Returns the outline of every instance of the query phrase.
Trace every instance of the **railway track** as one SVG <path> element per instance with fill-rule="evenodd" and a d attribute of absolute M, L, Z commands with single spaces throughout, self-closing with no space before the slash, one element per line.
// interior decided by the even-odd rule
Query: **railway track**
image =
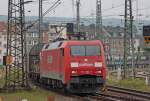
<path fill-rule="evenodd" d="M 145 99 L 143 100 L 142 98 L 137 98 L 138 97 L 128 96 L 123 94 L 113 94 L 111 93 L 111 94 L 110 93 L 108 94 L 109 93 L 105 94 L 105 93 L 98 93 L 96 94 L 96 98 L 98 101 L 149 101 L 149 100 L 146 100 Z M 102 97 L 104 97 L 103 99 Z M 102 98 L 102 99 L 101 98 Z"/>
<path fill-rule="evenodd" d="M 108 91 L 111 92 L 116 92 L 122 94 L 122 93 L 128 95 L 133 96 L 131 97 L 135 97 L 142 98 L 144 100 L 149 100 L 150 101 L 150 93 L 148 92 L 144 92 L 131 89 L 123 88 L 112 86 L 108 86 Z"/>
<path fill-rule="evenodd" d="M 111 86 L 108 86 L 108 88 L 106 92 L 99 92 L 95 94 L 91 95 L 88 96 L 92 99 L 96 99 L 98 101 L 150 101 L 150 93 L 148 92 L 143 92 L 135 90 L 134 90 L 123 88 Z"/>
<path fill-rule="evenodd" d="M 105 94 L 100 94 L 98 93 L 90 95 L 81 94 L 77 94 L 65 93 L 61 90 L 59 89 L 55 89 L 50 87 L 50 86 L 39 84 L 41 83 L 36 83 L 32 84 L 43 89 L 52 91 L 59 94 L 63 96 L 70 97 L 77 99 L 80 101 L 115 101 L 117 100 L 112 98 L 112 97 L 104 95 Z"/>
<path fill-rule="evenodd" d="M 64 96 L 68 96 L 70 97 L 79 99 L 79 101 L 81 100 L 82 101 L 150 101 L 150 93 L 148 92 L 143 92 L 135 90 L 134 90 L 123 88 L 112 86 L 107 86 L 107 91 L 103 92 L 98 92 L 94 94 L 86 95 L 82 95 L 70 94 L 66 94 L 62 91 L 59 90 L 61 89 L 54 89 L 50 87 L 43 85 L 39 84 L 35 84 L 38 86 L 44 88 L 44 89 L 53 91 L 60 94 Z"/>

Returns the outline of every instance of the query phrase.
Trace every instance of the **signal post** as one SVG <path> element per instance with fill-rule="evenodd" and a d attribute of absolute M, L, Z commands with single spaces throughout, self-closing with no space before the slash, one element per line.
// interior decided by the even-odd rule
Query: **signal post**
<path fill-rule="evenodd" d="M 143 26 L 143 30 L 144 44 L 144 49 L 148 57 L 149 61 L 148 72 L 147 78 L 148 82 L 147 80 L 147 85 L 150 85 L 150 25 L 148 26 Z"/>
<path fill-rule="evenodd" d="M 148 45 L 147 43 L 144 49 L 147 55 L 148 55 L 149 61 L 148 72 L 147 79 L 148 81 L 147 82 L 148 84 L 146 85 L 150 85 L 150 41 Z"/>

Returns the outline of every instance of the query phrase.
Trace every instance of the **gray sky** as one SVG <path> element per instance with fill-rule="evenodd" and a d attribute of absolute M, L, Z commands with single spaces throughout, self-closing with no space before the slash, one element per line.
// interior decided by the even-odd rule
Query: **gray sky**
<path fill-rule="evenodd" d="M 102 0 L 102 4 L 103 18 L 115 18 L 119 16 L 124 14 L 124 0 Z M 53 11 L 49 14 L 46 16 L 59 17 L 73 17 L 75 14 L 75 10 L 73 10 L 72 3 L 72 1 L 77 1 L 75 0 L 61 0 L 62 2 L 60 6 L 58 7 Z M 138 9 L 148 8 L 149 9 L 139 10 L 138 12 L 139 14 L 143 14 L 143 16 L 138 18 L 147 19 L 149 19 L 150 21 L 150 0 L 132 0 L 133 2 L 133 11 L 134 17 L 136 14 L 136 1 L 138 1 Z M 96 0 L 81 0 L 81 16 L 84 17 L 95 17 L 95 10 Z M 28 4 L 25 6 L 26 14 L 27 15 L 38 15 L 38 2 L 33 2 L 35 3 Z M 0 6 L 0 15 L 7 15 L 7 8 L 8 0 L 0 0 L 1 1 Z M 56 0 L 48 0 L 48 1 L 44 3 L 44 11 L 52 5 Z M 30 13 L 26 11 L 31 10 L 31 12 Z M 37 1 L 39 0 L 35 0 L 33 1 Z M 115 7 L 118 6 L 120 7 L 116 7 L 118 8 Z M 29 0 L 24 0 L 27 1 Z M 120 6 L 118 5 L 122 5 Z"/>

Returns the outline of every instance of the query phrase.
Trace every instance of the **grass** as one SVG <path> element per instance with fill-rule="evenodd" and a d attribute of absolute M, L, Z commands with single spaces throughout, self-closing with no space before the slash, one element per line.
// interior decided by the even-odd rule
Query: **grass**
<path fill-rule="evenodd" d="M 47 101 L 47 100 L 49 96 L 51 97 L 55 97 L 55 93 L 53 93 L 49 91 L 38 88 L 30 91 L 24 91 L 24 90 L 11 93 L 0 93 L 0 99 L 1 97 L 5 99 L 4 101 L 21 101 L 23 99 L 27 99 L 27 101 Z M 122 87 L 127 88 L 134 89 L 142 91 L 146 91 L 150 92 L 150 86 L 148 86 L 145 84 L 145 80 L 141 78 L 142 79 L 138 78 L 134 79 L 131 78 L 125 79 L 118 81 L 116 75 L 110 75 L 108 79 L 107 78 L 107 83 L 110 85 Z M 4 82 L 4 79 L 1 78 L 0 80 L 0 84 L 1 86 Z M 0 68 L 1 73 L 3 73 L 1 69 Z"/>
<path fill-rule="evenodd" d="M 4 67 L 0 67 L 0 88 L 4 86 L 5 80 L 5 74 Z"/>
<path fill-rule="evenodd" d="M 28 91 L 24 90 L 14 92 L 10 93 L 0 93 L 0 101 L 1 101 L 1 98 L 5 100 L 3 101 L 22 101 L 22 99 L 27 99 L 27 101 L 48 101 L 48 97 L 54 97 L 55 94 L 50 92 L 50 91 L 45 90 L 38 88 L 36 88 L 36 89 Z M 0 68 L 0 88 L 4 86 L 4 81 L 5 83 L 4 77 L 5 73 L 3 68 Z"/>
<path fill-rule="evenodd" d="M 108 78 L 107 83 L 110 85 L 117 86 L 127 88 L 134 89 L 142 91 L 146 91 L 150 92 L 150 84 L 149 86 L 145 84 L 145 80 L 141 78 L 137 78 L 135 79 L 129 78 L 118 81 L 116 76 L 112 76 L 112 75 Z"/>
<path fill-rule="evenodd" d="M 19 91 L 11 93 L 0 93 L 0 97 L 4 99 L 4 101 L 21 101 L 23 99 L 27 99 L 27 101 L 48 101 L 48 97 L 54 97 L 54 93 L 53 95 L 50 91 L 43 90 L 38 88 L 38 89 L 30 91 Z"/>

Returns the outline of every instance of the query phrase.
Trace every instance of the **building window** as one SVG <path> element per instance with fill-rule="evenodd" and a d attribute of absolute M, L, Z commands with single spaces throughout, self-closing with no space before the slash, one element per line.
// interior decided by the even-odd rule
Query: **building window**
<path fill-rule="evenodd" d="M 121 40 L 119 40 L 119 45 L 121 45 Z"/>
<path fill-rule="evenodd" d="M 6 51 L 5 53 L 4 51 L 4 56 L 7 55 Z"/>
<path fill-rule="evenodd" d="M 8 47 L 6 46 L 8 45 L 4 44 L 4 48 Z"/>
<path fill-rule="evenodd" d="M 31 33 L 29 33 L 29 37 L 33 37 L 33 34 Z"/>
<path fill-rule="evenodd" d="M 4 36 L 4 40 L 7 40 L 7 38 L 8 37 Z"/>
<path fill-rule="evenodd" d="M 34 45 L 37 44 L 37 41 L 34 41 L 33 43 Z"/>
<path fill-rule="evenodd" d="M 35 37 L 36 37 L 34 32 L 33 34 L 32 32 L 32 36 Z"/>
<path fill-rule="evenodd" d="M 136 44 L 136 40 L 133 40 L 133 43 Z"/>
<path fill-rule="evenodd" d="M 38 34 L 36 33 L 33 34 L 35 35 L 33 36 L 38 37 Z"/>
<path fill-rule="evenodd" d="M 32 45 L 32 41 L 30 39 L 28 44 L 31 45 Z"/>
<path fill-rule="evenodd" d="M 36 33 L 32 33 L 32 37 L 38 37 L 38 34 Z"/>

